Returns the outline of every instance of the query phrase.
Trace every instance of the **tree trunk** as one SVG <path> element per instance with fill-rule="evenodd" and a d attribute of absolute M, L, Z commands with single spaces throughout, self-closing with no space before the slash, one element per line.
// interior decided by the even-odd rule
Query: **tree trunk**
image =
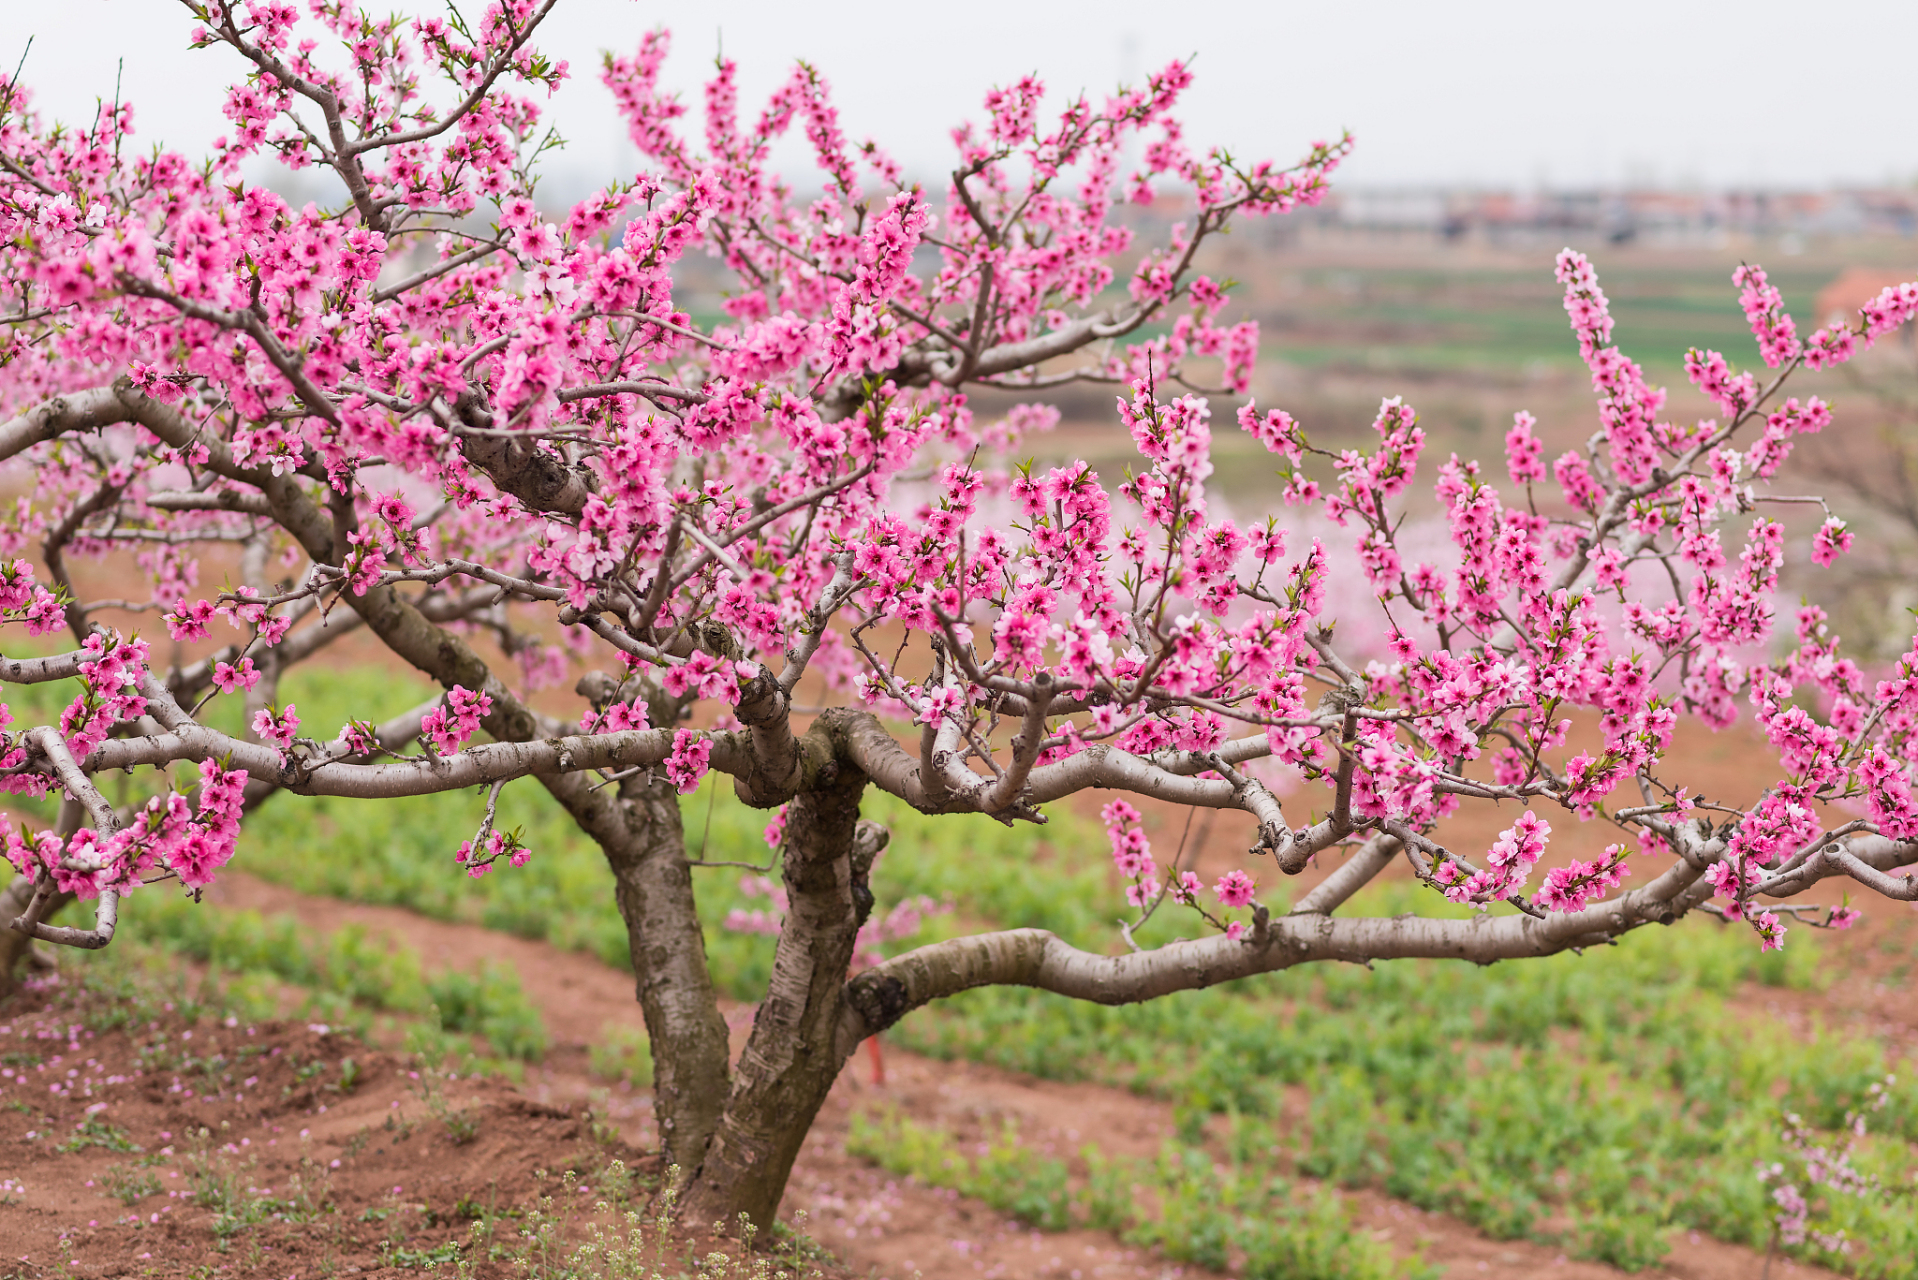
<path fill-rule="evenodd" d="M 719 1009 L 707 962 L 702 929 L 696 913 L 691 871 L 684 855 L 684 835 L 677 794 L 669 782 L 643 773 L 621 784 L 622 832 L 598 840 L 616 879 L 616 902 L 627 927 L 631 961 L 653 1056 L 655 1112 L 666 1162 L 688 1176 L 699 1164 L 725 1104 L 729 1080 L 729 1032 Z"/>
<path fill-rule="evenodd" d="M 741 1213 L 763 1228 L 771 1224 L 796 1156 L 846 1056 L 836 1045 L 846 978 L 858 931 L 873 906 L 867 874 L 887 838 L 884 828 L 858 819 L 858 803 L 867 777 L 843 762 L 820 788 L 792 799 L 786 812 L 783 875 L 789 901 L 767 993 L 738 1066 L 725 1112 L 699 1169 L 682 1198 L 682 1220 L 700 1227 L 716 1221 L 733 1230 Z"/>
<path fill-rule="evenodd" d="M 26 966 L 35 961 L 45 963 L 44 955 L 33 951 L 33 939 L 7 926 L 27 910 L 34 896 L 34 879 L 28 875 L 16 875 L 6 889 L 0 892 L 0 1001 L 13 994 Z M 49 915 L 65 906 L 67 902 L 56 902 Z M 72 895 L 62 895 L 68 901 L 72 901 Z"/>

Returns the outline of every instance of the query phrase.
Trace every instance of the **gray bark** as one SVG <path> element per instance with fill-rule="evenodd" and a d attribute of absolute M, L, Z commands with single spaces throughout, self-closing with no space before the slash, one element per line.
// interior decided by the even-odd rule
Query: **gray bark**
<path fill-rule="evenodd" d="M 686 1170 L 696 1168 L 719 1121 L 728 1091 L 730 1050 L 726 1023 L 719 1011 L 697 914 L 691 869 L 685 857 L 683 828 L 677 794 L 668 781 L 648 773 L 626 780 L 620 788 L 624 832 L 599 840 L 616 881 L 616 900 L 627 929 L 637 997 L 644 1013 L 655 1066 L 655 1109 L 666 1164 Z"/>
<path fill-rule="evenodd" d="M 859 820 L 857 804 L 868 779 L 854 768 L 842 766 L 818 788 L 794 799 L 787 807 L 782 874 L 789 899 L 768 990 L 737 1068 L 724 1116 L 682 1202 L 685 1221 L 702 1226 L 719 1220 L 731 1228 L 741 1212 L 762 1226 L 772 1221 L 797 1154 L 845 1059 L 836 1042 L 856 935 L 873 906 L 867 875 L 886 838 L 884 828 Z"/>

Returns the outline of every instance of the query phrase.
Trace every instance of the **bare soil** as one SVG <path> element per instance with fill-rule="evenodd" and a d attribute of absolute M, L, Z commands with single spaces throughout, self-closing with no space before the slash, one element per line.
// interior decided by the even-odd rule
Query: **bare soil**
<path fill-rule="evenodd" d="M 0 1263 L 10 1274 L 128 1276 L 379 1274 L 397 1249 L 424 1253 L 467 1233 L 472 1206 L 524 1206 L 567 1169 L 596 1172 L 621 1155 L 643 1173 L 656 1163 L 637 1150 L 589 1143 L 581 1109 L 545 1105 L 498 1079 L 455 1080 L 443 1086 L 446 1105 L 474 1126 L 474 1137 L 461 1144 L 424 1107 L 416 1074 L 395 1057 L 318 1025 L 186 1022 L 178 1017 L 96 1035 L 80 1026 L 82 996 L 57 984 L 21 995 L 6 1012 L 6 1051 L 44 1053 L 46 1060 L 6 1081 L 0 1161 L 26 1189 L 0 1210 Z M 237 1232 L 222 1250 L 213 1211 L 192 1200 L 196 1171 L 207 1167 L 231 1176 L 239 1198 L 272 1199 L 294 1222 L 272 1217 Z M 157 1031 L 194 1062 L 143 1060 L 137 1046 Z M 154 1190 L 125 1204 L 108 1190 L 114 1174 L 151 1177 Z M 114 1145 L 79 1145 L 87 1120 Z M 223 1080 L 198 1064 L 223 1054 Z M 307 1204 L 337 1209 L 298 1221 Z"/>

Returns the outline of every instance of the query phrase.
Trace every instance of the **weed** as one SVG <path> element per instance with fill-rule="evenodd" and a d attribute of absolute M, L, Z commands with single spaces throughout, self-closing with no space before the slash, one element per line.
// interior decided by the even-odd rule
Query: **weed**
<path fill-rule="evenodd" d="M 183 1161 L 192 1191 L 192 1202 L 213 1213 L 211 1228 L 217 1247 L 224 1253 L 235 1236 L 267 1220 L 304 1224 L 337 1211 L 331 1200 L 328 1171 L 309 1158 L 302 1158 L 299 1169 L 288 1174 L 283 1189 L 257 1185 L 257 1160 L 234 1142 L 217 1143 L 217 1136 L 205 1126 L 188 1134 Z"/>
<path fill-rule="evenodd" d="M 383 1244 L 381 1254 L 384 1265 L 405 1269 L 418 1268 L 433 1270 L 443 1263 L 457 1261 L 460 1257 L 460 1243 L 456 1240 L 449 1240 L 437 1246 L 426 1249 L 410 1249 L 399 1245 Z"/>
<path fill-rule="evenodd" d="M 139 1152 L 144 1149 L 132 1142 L 124 1130 L 108 1124 L 95 1116 L 89 1116 L 76 1125 L 71 1136 L 57 1146 L 57 1150 L 64 1153 L 74 1152 L 93 1146 L 121 1152 Z"/>
<path fill-rule="evenodd" d="M 1157 1248 L 1172 1259 L 1222 1271 L 1238 1260 L 1248 1280 L 1385 1280 L 1436 1276 L 1417 1258 L 1401 1263 L 1355 1224 L 1341 1197 L 1326 1187 L 1298 1196 L 1285 1180 L 1215 1165 L 1209 1153 L 1195 1147 L 1169 1147 L 1155 1163 L 1109 1159 L 1092 1146 L 1082 1152 L 1087 1174 L 1078 1193 L 1070 1191 L 1066 1163 L 1032 1152 L 1009 1122 L 978 1155 L 967 1156 L 948 1132 L 916 1123 L 894 1112 L 874 1120 L 855 1114 L 846 1150 L 904 1174 L 975 1197 L 1042 1230 L 1061 1231 L 1079 1223 L 1118 1233 L 1129 1242 Z"/>
<path fill-rule="evenodd" d="M 130 1206 L 146 1198 L 159 1194 L 163 1188 L 157 1176 L 150 1171 L 116 1164 L 104 1171 L 103 1178 L 107 1191 L 124 1205 Z"/>
<path fill-rule="evenodd" d="M 1200 1140 L 1211 1116 L 1234 1113 L 1269 1125 L 1287 1086 L 1303 1086 L 1312 1096 L 1305 1131 L 1282 1145 L 1301 1171 L 1348 1185 L 1376 1187 L 1426 1208 L 1455 1214 L 1496 1238 L 1533 1238 L 1628 1269 L 1654 1264 L 1675 1226 L 1765 1248 L 1773 1211 L 1750 1171 L 1778 1142 L 1751 1118 L 1783 1103 L 1819 1131 L 1836 1131 L 1891 1064 L 1875 1041 L 1819 1030 L 1803 1040 L 1756 1036 L 1731 999 L 1744 981 L 1815 987 L 1819 940 L 1794 938 L 1798 958 L 1780 970 L 1737 935 L 1700 921 L 1630 936 L 1600 960 L 1571 955 L 1490 970 L 1435 962 L 1383 962 L 1369 970 L 1304 968 L 1143 1005 L 1112 1009 L 1011 988 L 983 988 L 913 1014 L 895 1032 L 907 1046 L 939 1056 L 975 1058 L 1050 1078 L 1099 1080 L 1170 1101 L 1187 1144 Z M 1846 1204 L 1853 1265 L 1872 1276 L 1918 1278 L 1918 1229 L 1881 1204 Z M 1888 1097 L 1868 1145 L 1886 1183 L 1910 1183 L 1917 1164 L 1918 1091 L 1905 1084 Z M 1079 1209 L 1107 1226 L 1124 1215 L 1127 1170 L 1091 1165 Z M 1373 889 L 1353 909 L 1390 916 L 1410 889 Z M 1249 1164 L 1259 1144 L 1234 1151 Z"/>
<path fill-rule="evenodd" d="M 525 995 L 517 977 L 511 970 L 488 962 L 477 975 L 450 969 L 429 981 L 430 995 L 440 1011 L 442 1025 L 448 1030 L 480 1034 L 502 1056 L 533 1062 L 543 1056 L 550 1042 L 543 1020 Z"/>
<path fill-rule="evenodd" d="M 308 939 L 292 916 L 265 917 L 254 911 L 215 908 L 164 895 L 146 895 L 129 907 L 138 937 L 209 965 L 208 982 L 201 1001 L 225 1004 L 238 998 L 250 1014 L 265 1011 L 251 1006 L 277 1004 L 277 995 L 265 989 L 280 981 L 311 989 L 306 1010 L 328 1023 L 349 1021 L 353 1005 L 418 1015 L 438 1004 L 447 1030 L 484 1036 L 498 1054 L 524 1061 L 538 1060 L 551 1042 L 543 1021 L 511 971 L 490 963 L 476 974 L 451 971 L 426 978 L 417 952 L 353 923 L 318 941 Z M 223 990 L 214 979 L 215 971 L 240 975 Z"/>
<path fill-rule="evenodd" d="M 616 1206 L 629 1205 L 641 1191 L 647 1189 L 648 1184 L 640 1175 L 629 1169 L 622 1160 L 614 1158 L 592 1177 L 591 1182 L 600 1199 Z"/>
<path fill-rule="evenodd" d="M 1020 1142 L 1009 1122 L 975 1159 L 963 1155 L 946 1129 L 917 1123 L 894 1109 L 870 1120 L 864 1113 L 855 1116 L 847 1141 L 847 1152 L 873 1160 L 893 1172 L 913 1176 L 929 1184 L 950 1187 L 1044 1230 L 1064 1230 L 1071 1224 L 1067 1168 L 1062 1161 L 1041 1156 Z"/>
<path fill-rule="evenodd" d="M 358 1156 L 365 1148 L 373 1137 L 373 1129 L 369 1126 L 358 1129 L 343 1147 L 342 1160 L 349 1160 Z"/>
<path fill-rule="evenodd" d="M 396 1135 L 393 1140 L 394 1145 L 410 1137 L 414 1128 L 414 1121 L 401 1111 L 395 1110 L 388 1113 L 381 1127 L 384 1131 Z"/>
<path fill-rule="evenodd" d="M 508 1261 L 523 1280 L 662 1280 L 670 1276 L 691 1280 L 820 1280 L 819 1263 L 829 1258 L 803 1231 L 804 1214 L 796 1215 L 795 1229 L 777 1228 L 770 1248 L 754 1252 L 758 1229 L 743 1213 L 737 1225 L 741 1248 L 687 1259 L 674 1229 L 675 1200 L 670 1188 L 679 1171 L 673 1168 L 648 1214 L 632 1207 L 621 1213 L 605 1199 L 593 1205 L 584 1220 L 572 1210 L 578 1184 L 572 1172 L 561 1176 L 559 1196 L 544 1191 L 549 1176 L 542 1170 L 537 1175 L 543 1190 L 505 1243 L 494 1243 L 494 1219 L 489 1214 L 472 1222 L 466 1247 L 458 1252 L 457 1276 L 473 1278 L 477 1260 Z M 594 1176 L 598 1186 L 627 1179 L 617 1160 Z"/>

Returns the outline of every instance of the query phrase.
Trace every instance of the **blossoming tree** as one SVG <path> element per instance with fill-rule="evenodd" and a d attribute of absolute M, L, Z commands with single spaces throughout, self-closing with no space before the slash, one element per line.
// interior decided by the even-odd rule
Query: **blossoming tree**
<path fill-rule="evenodd" d="M 500 0 L 478 21 L 373 19 L 346 1 L 194 3 L 195 39 L 237 64 L 226 135 L 200 160 L 138 146 L 125 103 L 79 128 L 38 119 L 24 84 L 0 91 L 0 233 L 6 252 L 1 449 L 25 495 L 6 517 L 0 609 L 30 635 L 71 634 L 0 661 L 0 681 L 81 683 L 59 721 L 9 732 L 0 777 L 14 793 L 61 798 L 53 830 L 9 824 L 8 969 L 27 939 L 106 946 L 122 895 L 169 879 L 197 890 L 231 857 L 247 809 L 277 793 L 385 798 L 490 786 L 449 875 L 529 856 L 490 819 L 500 785 L 539 784 L 606 853 L 656 1061 L 659 1126 L 697 1220 L 772 1213 L 814 1114 L 850 1051 L 921 1004 L 985 983 L 1019 983 L 1098 1002 L 1138 1001 L 1314 960 L 1540 957 L 1709 909 L 1780 945 L 1788 918 L 1839 925 L 1851 914 L 1788 901 L 1832 876 L 1910 900 L 1918 710 L 1918 653 L 1874 686 L 1807 609 L 1766 666 L 1733 660 L 1773 637 L 1773 590 L 1786 548 L 1767 482 L 1827 406 L 1782 395 L 1793 370 L 1838 363 L 1918 311 L 1918 284 L 1888 291 L 1850 323 L 1801 338 L 1757 267 L 1737 276 L 1764 372 L 1694 350 L 1686 367 L 1719 416 L 1675 423 L 1618 345 L 1592 265 L 1568 250 L 1557 271 L 1600 406 L 1598 433 L 1548 467 L 1529 416 L 1517 415 L 1502 476 L 1454 459 L 1435 478 L 1460 568 L 1406 562 L 1398 540 L 1425 439 L 1409 405 L 1385 402 L 1372 448 L 1322 453 L 1287 413 L 1241 401 L 1236 422 L 1276 455 L 1288 508 L 1236 521 L 1209 495 L 1212 396 L 1246 396 L 1257 327 L 1220 321 L 1227 295 L 1197 264 L 1228 225 L 1317 202 L 1349 142 L 1317 146 L 1292 169 L 1190 148 L 1173 113 L 1189 72 L 1177 62 L 1137 89 L 1044 111 L 1035 79 L 990 92 L 941 191 L 909 185 L 879 146 L 845 139 L 820 72 L 802 64 L 748 124 L 722 61 L 696 137 L 656 81 L 668 44 L 655 34 L 601 71 L 648 166 L 548 221 L 533 193 L 542 97 L 567 77 L 532 42 L 553 0 Z M 1095 955 L 1019 927 L 923 946 L 850 973 L 885 832 L 859 815 L 868 788 L 934 813 L 1042 823 L 1047 805 L 1096 788 L 1133 902 L 1201 913 L 1207 937 L 1159 949 Z M 714 770 L 750 805 L 780 810 L 781 916 L 770 984 L 736 1063 L 708 974 L 676 799 Z M 1026 397 L 1073 381 L 1111 384 L 1140 458 L 1119 483 L 1085 465 L 993 470 L 1046 409 L 975 421 L 969 388 Z M 281 674 L 346 634 L 369 635 L 447 692 L 396 719 L 312 726 L 277 698 Z M 1695 806 L 1666 752 L 1681 714 L 1729 724 L 1743 693 L 1778 755 L 1770 784 L 1747 810 Z M 1128 795 L 1251 815 L 1247 864 L 1211 884 L 1156 865 Z M 1353 894 L 1399 859 L 1436 895 L 1496 911 L 1470 919 L 1340 915 Z M 1326 547 L 1287 533 L 1288 510 L 1342 525 L 1377 600 L 1364 616 L 1329 615 Z M 675 300 L 674 269 L 689 253 L 709 254 L 733 281 L 721 318 L 702 324 Z M 1607 820 L 1621 843 L 1529 882 L 1556 821 Z M 1489 849 L 1444 848 L 1436 824 L 1463 803 L 1505 805 L 1511 826 Z M 242 168 L 266 159 L 322 173 L 338 203 L 294 208 Z M 116 556 L 151 586 L 132 599 L 84 599 L 75 558 Z M 1165 243 L 1138 245 L 1114 211 L 1161 194 L 1190 208 Z M 789 187 L 767 156 L 796 127 L 819 165 L 817 190 Z M 1279 916 L 1256 893 L 1318 859 L 1337 867 Z M 578 664 L 576 715 L 555 720 L 530 697 Z M 151 778 L 145 803 L 116 808 L 96 780 L 119 769 Z M 214 698 L 244 701 L 245 736 L 218 731 L 203 712 Z M 1264 778 L 1274 761 L 1306 779 L 1287 808 Z M 1851 536 L 1830 519 L 1810 554 L 1829 561 Z M 92 927 L 48 923 L 74 897 L 92 903 Z M 1390 650 L 1361 665 L 1332 624 Z M 231 590 L 202 588 L 200 563 L 230 567 Z M 1572 754 L 1567 732 L 1582 719 L 1603 745 Z M 796 716 L 801 681 L 834 705 Z"/>

